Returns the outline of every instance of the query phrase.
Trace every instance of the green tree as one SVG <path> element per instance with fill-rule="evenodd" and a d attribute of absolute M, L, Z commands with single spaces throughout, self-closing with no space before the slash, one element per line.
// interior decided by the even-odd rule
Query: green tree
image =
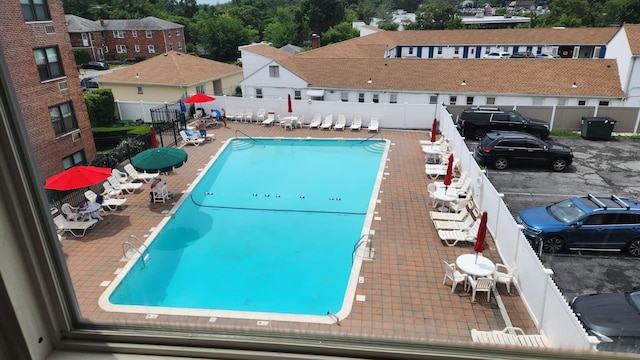
<path fill-rule="evenodd" d="M 281 47 L 288 44 L 300 43 L 306 36 L 306 30 L 303 34 L 304 24 L 299 21 L 298 20 L 301 16 L 299 7 L 278 7 L 276 16 L 272 22 L 265 28 L 262 39 L 271 41 L 275 47 Z"/>
<path fill-rule="evenodd" d="M 463 27 L 462 21 L 459 15 L 459 11 L 452 5 L 444 1 L 439 1 L 421 5 L 416 12 L 416 22 L 404 28 L 408 30 L 432 30 L 455 29 L 462 29 Z"/>
<path fill-rule="evenodd" d="M 221 61 L 231 61 L 236 59 L 238 55 L 238 47 L 253 42 L 258 41 L 258 31 L 247 27 L 238 19 L 226 14 L 219 16 L 215 19 L 204 22 L 203 27 L 200 33 L 203 47 L 211 54 L 214 59 Z"/>
<path fill-rule="evenodd" d="M 345 4 L 343 0 L 302 0 L 301 8 L 304 15 L 307 18 L 310 29 L 317 34 L 321 34 L 325 32 L 331 27 L 343 21 L 345 9 Z"/>
<path fill-rule="evenodd" d="M 619 22 L 622 23 L 633 23 L 635 24 L 640 23 L 640 2 L 636 0 L 627 0 L 622 7 L 621 15 Z"/>
<path fill-rule="evenodd" d="M 583 26 L 583 20 L 586 19 L 590 5 L 588 0 L 552 0 L 549 4 L 549 12 L 544 15 L 541 22 L 544 27 L 560 26 L 573 27 L 578 27 Z"/>
<path fill-rule="evenodd" d="M 84 97 L 87 110 L 92 127 L 108 127 L 114 124 L 116 120 L 114 115 L 115 113 L 115 101 L 111 89 L 98 89 L 90 91 L 84 93 Z"/>
<path fill-rule="evenodd" d="M 330 44 L 335 43 L 354 38 L 359 36 L 359 31 L 352 26 L 350 22 L 343 22 L 330 28 L 329 30 L 322 34 L 322 42 L 325 44 Z"/>

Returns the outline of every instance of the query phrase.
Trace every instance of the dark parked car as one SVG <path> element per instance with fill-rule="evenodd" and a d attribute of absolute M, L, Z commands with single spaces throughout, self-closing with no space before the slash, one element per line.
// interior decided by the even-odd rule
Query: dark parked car
<path fill-rule="evenodd" d="M 474 107 L 463 110 L 458 123 L 458 128 L 461 134 L 467 138 L 478 139 L 482 138 L 487 132 L 496 131 L 524 131 L 542 139 L 546 139 L 550 132 L 548 123 L 535 119 L 530 119 L 525 117 L 516 111 L 506 111 L 497 107 Z"/>
<path fill-rule="evenodd" d="M 486 134 L 479 144 L 474 150 L 474 157 L 480 165 L 492 166 L 499 170 L 503 170 L 512 165 L 537 166 L 549 167 L 554 171 L 562 171 L 573 162 L 573 154 L 571 149 L 564 146 L 541 140 L 530 134 L 518 132 L 492 132 Z"/>
<path fill-rule="evenodd" d="M 104 70 L 110 69 L 108 64 L 104 62 L 94 61 L 90 61 L 88 62 L 83 64 L 80 66 L 84 69 Z"/>
<path fill-rule="evenodd" d="M 81 86 L 83 91 L 87 91 L 89 89 L 99 88 L 99 84 L 94 80 L 99 76 L 91 76 L 89 77 L 83 78 L 81 81 Z"/>
<path fill-rule="evenodd" d="M 624 351 L 631 345 L 636 349 L 640 344 L 640 291 L 636 290 L 622 293 L 602 293 L 577 296 L 572 300 L 570 304 L 574 312 L 589 334 L 597 337 L 603 342 L 597 348 L 601 350 Z"/>
<path fill-rule="evenodd" d="M 536 56 L 533 52 L 527 51 L 523 52 L 517 52 L 511 55 L 510 58 L 535 58 Z"/>
<path fill-rule="evenodd" d="M 587 196 L 570 198 L 546 207 L 537 207 L 523 210 L 516 216 L 516 222 L 522 225 L 524 234 L 534 248 L 538 248 L 542 243 L 542 251 L 552 253 L 570 249 L 595 249 L 611 251 L 625 251 L 632 256 L 640 257 L 640 201 L 626 198 L 620 198 L 614 195 L 609 197 L 597 197 L 590 194 Z"/>

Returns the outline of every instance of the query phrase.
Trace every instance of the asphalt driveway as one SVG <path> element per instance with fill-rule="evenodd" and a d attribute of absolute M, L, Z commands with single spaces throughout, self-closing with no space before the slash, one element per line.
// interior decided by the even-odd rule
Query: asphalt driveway
<path fill-rule="evenodd" d="M 574 163 L 563 172 L 557 173 L 544 169 L 511 168 L 505 171 L 489 170 L 489 178 L 497 189 L 504 194 L 504 201 L 514 215 L 524 208 L 547 205 L 574 196 L 584 196 L 589 193 L 606 196 L 614 194 L 619 196 L 640 199 L 640 140 L 615 138 L 608 141 L 597 141 L 578 138 L 567 138 L 551 137 L 550 140 L 571 147 L 574 152 Z M 572 251 L 568 253 L 558 254 L 543 254 L 543 258 L 554 271 L 554 278 L 568 301 L 577 295 L 599 292 L 614 292 L 628 290 L 634 286 L 640 286 L 637 282 L 640 277 L 640 260 L 617 252 Z"/>

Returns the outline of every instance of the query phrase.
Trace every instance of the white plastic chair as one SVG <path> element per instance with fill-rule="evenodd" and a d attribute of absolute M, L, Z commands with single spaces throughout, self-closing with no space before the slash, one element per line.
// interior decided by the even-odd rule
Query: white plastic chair
<path fill-rule="evenodd" d="M 65 216 L 67 220 L 71 221 L 75 221 L 79 220 L 80 216 L 81 215 L 77 212 L 78 208 L 79 207 L 74 207 L 67 203 L 63 203 L 61 207 L 61 211 Z"/>
<path fill-rule="evenodd" d="M 505 284 L 507 289 L 508 293 L 510 293 L 510 287 L 513 280 L 516 274 L 516 269 L 515 265 L 510 267 L 504 264 L 496 263 L 496 270 L 493 275 L 495 282 L 494 287 L 499 283 Z"/>
<path fill-rule="evenodd" d="M 444 278 L 443 280 L 443 284 L 446 284 L 447 279 L 450 279 L 452 281 L 451 292 L 454 292 L 458 284 L 466 282 L 466 275 L 456 269 L 456 264 L 450 264 L 443 260 L 443 265 L 445 272 Z"/>
<path fill-rule="evenodd" d="M 491 301 L 490 300 L 490 295 L 494 285 L 494 279 L 487 277 L 483 277 L 476 279 L 469 275 L 467 275 L 467 281 L 466 283 L 472 292 L 471 302 L 475 302 L 476 292 L 487 292 L 487 302 Z"/>

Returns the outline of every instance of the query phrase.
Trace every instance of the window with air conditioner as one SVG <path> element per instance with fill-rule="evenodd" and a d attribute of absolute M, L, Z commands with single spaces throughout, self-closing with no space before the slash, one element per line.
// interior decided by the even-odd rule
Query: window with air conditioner
<path fill-rule="evenodd" d="M 72 106 L 70 101 L 68 102 L 49 107 L 50 118 L 53 125 L 54 130 L 56 137 L 70 132 L 74 130 L 78 129 L 77 121 L 74 115 Z"/>
<path fill-rule="evenodd" d="M 37 66 L 37 69 L 40 76 L 40 80 L 44 81 L 61 77 L 65 75 L 59 53 L 58 47 L 49 47 L 45 48 L 34 49 L 33 52 Z"/>

